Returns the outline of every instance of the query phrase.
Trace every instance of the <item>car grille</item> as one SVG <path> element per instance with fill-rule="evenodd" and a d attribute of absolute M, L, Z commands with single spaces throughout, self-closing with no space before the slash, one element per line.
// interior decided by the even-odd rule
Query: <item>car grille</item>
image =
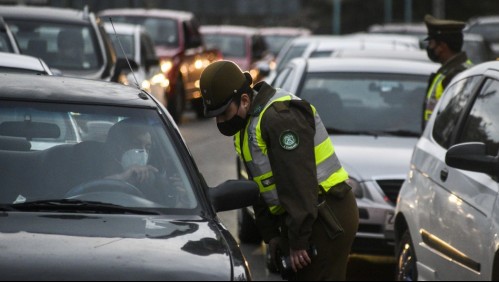
<path fill-rule="evenodd" d="M 377 180 L 377 182 L 380 187 L 391 204 L 395 205 L 397 198 L 404 180 Z"/>

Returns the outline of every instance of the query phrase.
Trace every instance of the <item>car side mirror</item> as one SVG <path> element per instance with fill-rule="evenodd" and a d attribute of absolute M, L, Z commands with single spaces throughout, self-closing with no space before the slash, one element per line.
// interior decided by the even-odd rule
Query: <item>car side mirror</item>
<path fill-rule="evenodd" d="M 487 155 L 486 150 L 486 145 L 483 143 L 474 142 L 472 143 L 465 143 L 452 146 L 448 151 L 446 155 L 446 164 L 454 168 L 477 172 L 488 174 L 495 177 L 499 177 L 499 157 Z"/>
<path fill-rule="evenodd" d="M 160 64 L 159 59 L 155 58 L 150 58 L 152 59 L 147 59 L 145 63 L 146 69 L 149 71 L 150 68 L 156 66 L 160 67 L 159 66 Z"/>
<path fill-rule="evenodd" d="M 243 180 L 230 180 L 225 182 L 217 187 L 209 189 L 209 195 L 213 206 L 216 212 L 220 212 L 239 209 L 252 205 L 257 202 L 259 195 L 259 190 L 258 186 L 255 182 L 251 181 Z"/>

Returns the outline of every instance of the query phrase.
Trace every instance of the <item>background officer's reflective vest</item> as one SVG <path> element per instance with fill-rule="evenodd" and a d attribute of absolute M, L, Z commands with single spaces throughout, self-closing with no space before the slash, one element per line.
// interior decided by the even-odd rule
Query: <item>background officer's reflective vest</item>
<path fill-rule="evenodd" d="M 244 139 L 241 143 L 241 133 L 235 134 L 235 145 L 237 153 L 245 163 L 254 181 L 258 184 L 260 191 L 272 214 L 281 214 L 285 212 L 284 208 L 280 205 L 272 170 L 268 156 L 268 149 L 266 144 L 262 137 L 261 130 L 261 120 L 265 112 L 273 103 L 278 102 L 287 101 L 299 98 L 281 89 L 277 89 L 277 91 L 265 106 L 258 116 L 251 118 L 245 130 Z M 317 166 L 317 179 L 319 184 L 323 187 L 326 192 L 332 187 L 348 179 L 348 174 L 341 165 L 335 153 L 335 150 L 327 132 L 321 120 L 314 107 L 312 107 L 315 117 L 315 122 L 316 132 L 314 138 L 316 166 Z M 319 194 L 319 187 L 317 187 L 318 192 Z"/>
<path fill-rule="evenodd" d="M 424 116 L 424 121 L 427 122 L 430 118 L 434 110 L 444 91 L 443 82 L 446 77 L 446 73 L 437 73 L 434 78 L 430 87 L 427 94 L 425 109 Z M 463 64 L 466 69 L 472 66 L 472 61 L 468 60 Z"/>

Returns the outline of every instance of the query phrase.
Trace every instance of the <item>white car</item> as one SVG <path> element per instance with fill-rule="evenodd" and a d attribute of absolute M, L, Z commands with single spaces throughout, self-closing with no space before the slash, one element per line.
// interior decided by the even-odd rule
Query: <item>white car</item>
<path fill-rule="evenodd" d="M 456 76 L 446 89 L 439 103 L 414 151 L 408 177 L 401 190 L 395 212 L 395 231 L 397 267 L 398 280 L 443 280 L 448 281 L 499 280 L 499 204 L 498 199 L 499 159 L 498 155 L 499 145 L 499 68 L 499 62 L 488 62 L 476 66 Z"/>
<path fill-rule="evenodd" d="M 0 73 L 6 73 L 4 72 L 14 73 L 27 73 L 47 75 L 52 75 L 51 71 L 44 61 L 40 58 L 36 58 L 31 56 L 24 55 L 11 53 L 6 53 L 0 52 Z"/>
<path fill-rule="evenodd" d="M 169 89 L 170 83 L 161 70 L 158 58 L 155 51 L 154 42 L 145 29 L 140 25 L 117 23 L 112 24 L 109 22 L 104 24 L 104 26 L 111 40 L 118 58 L 123 59 L 128 59 L 134 66 L 133 72 L 129 69 L 125 68 L 118 78 L 118 82 L 127 85 L 134 85 L 138 83 L 138 87 L 149 92 L 164 105 L 168 104 L 166 94 Z"/>
<path fill-rule="evenodd" d="M 314 105 L 328 130 L 341 163 L 349 173 L 359 207 L 360 223 L 353 250 L 360 253 L 393 253 L 393 242 L 385 237 L 386 223 L 391 223 L 396 201 L 400 188 L 406 177 L 412 152 L 422 131 L 422 107 L 426 92 L 427 82 L 430 74 L 438 68 L 437 64 L 413 61 L 373 59 L 331 58 L 316 58 L 306 59 L 300 58 L 292 61 L 277 75 L 274 86 L 287 90 Z"/>
<path fill-rule="evenodd" d="M 275 70 L 271 71 L 266 80 L 272 83 L 276 76 L 292 59 L 300 57 L 306 58 L 329 57 L 342 50 L 378 50 L 397 51 L 401 50 L 406 51 L 420 51 L 418 37 L 406 35 L 373 35 L 361 33 L 341 36 L 329 35 L 319 35 L 295 38 L 288 42 L 279 53 L 276 59 L 276 65 Z"/>

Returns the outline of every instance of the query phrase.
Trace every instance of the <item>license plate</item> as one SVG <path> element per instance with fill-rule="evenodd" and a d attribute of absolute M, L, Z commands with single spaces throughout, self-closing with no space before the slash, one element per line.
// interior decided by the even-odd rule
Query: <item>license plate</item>
<path fill-rule="evenodd" d="M 385 218 L 385 230 L 389 231 L 393 231 L 394 229 L 394 222 L 395 218 L 394 211 L 387 211 Z"/>

